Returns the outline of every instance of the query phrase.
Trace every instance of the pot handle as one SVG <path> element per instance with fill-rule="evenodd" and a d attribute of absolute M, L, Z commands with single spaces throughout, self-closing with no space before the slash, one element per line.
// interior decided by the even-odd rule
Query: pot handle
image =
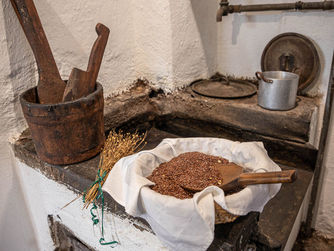
<path fill-rule="evenodd" d="M 261 80 L 267 83 L 273 83 L 273 80 L 265 78 L 263 75 L 263 73 L 258 71 L 258 72 L 255 73 L 256 78 L 259 80 Z"/>
<path fill-rule="evenodd" d="M 296 67 L 291 71 L 294 73 L 300 76 L 302 71 L 301 70 L 300 68 Z"/>

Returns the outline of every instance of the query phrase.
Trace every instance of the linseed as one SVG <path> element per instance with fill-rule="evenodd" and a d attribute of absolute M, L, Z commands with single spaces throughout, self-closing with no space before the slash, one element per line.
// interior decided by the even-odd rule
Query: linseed
<path fill-rule="evenodd" d="M 198 152 L 186 152 L 188 153 L 183 153 L 167 162 L 160 164 L 152 173 L 148 178 L 150 180 L 156 184 L 150 188 L 161 194 L 173 196 L 177 198 L 184 199 L 193 197 L 193 193 L 183 188 L 184 187 L 192 187 L 201 190 L 210 185 L 216 185 L 218 186 L 222 184 L 222 178 L 220 173 L 212 167 L 218 163 L 225 164 L 230 163 L 227 159 Z"/>

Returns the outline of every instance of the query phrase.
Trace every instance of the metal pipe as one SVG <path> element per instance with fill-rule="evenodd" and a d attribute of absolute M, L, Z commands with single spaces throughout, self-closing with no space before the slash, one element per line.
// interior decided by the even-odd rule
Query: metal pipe
<path fill-rule="evenodd" d="M 226 16 L 231 13 L 251 12 L 256 11 L 264 11 L 287 10 L 296 10 L 294 11 L 301 10 L 329 10 L 334 9 L 334 1 L 330 1 L 314 2 L 304 2 L 300 1 L 293 3 L 266 4 L 244 5 L 229 5 L 229 2 L 226 0 L 221 0 L 220 7 L 217 13 L 217 18 L 216 16 L 217 22 L 222 21 L 222 16 Z"/>

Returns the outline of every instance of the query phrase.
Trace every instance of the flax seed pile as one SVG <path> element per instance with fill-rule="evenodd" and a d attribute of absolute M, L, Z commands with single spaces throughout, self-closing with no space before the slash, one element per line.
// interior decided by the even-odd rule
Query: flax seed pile
<path fill-rule="evenodd" d="M 183 188 L 184 187 L 192 187 L 201 190 L 210 185 L 216 185 L 218 186 L 222 184 L 222 178 L 220 173 L 212 167 L 218 163 L 225 164 L 229 163 L 229 161 L 223 158 L 196 152 L 187 152 L 176 157 L 167 162 L 160 164 L 152 173 L 148 178 L 150 180 L 156 184 L 150 188 L 161 194 L 173 196 L 180 199 L 193 198 L 193 193 Z"/>

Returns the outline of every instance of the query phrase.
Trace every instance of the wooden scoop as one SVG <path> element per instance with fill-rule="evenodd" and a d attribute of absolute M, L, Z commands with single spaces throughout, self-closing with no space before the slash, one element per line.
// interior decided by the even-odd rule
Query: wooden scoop
<path fill-rule="evenodd" d="M 243 168 L 233 163 L 229 163 L 228 165 L 223 165 L 219 164 L 214 167 L 220 172 L 223 180 L 222 184 L 218 187 L 223 188 L 224 192 L 230 191 L 234 189 L 241 188 L 248 185 L 260 184 L 283 183 L 289 183 L 295 181 L 297 176 L 295 170 L 289 170 L 277 172 L 252 173 L 243 173 Z M 204 189 L 200 189 L 189 186 L 185 186 L 181 184 L 182 187 L 190 191 L 196 192 L 200 191 Z"/>
<path fill-rule="evenodd" d="M 98 75 L 104 52 L 107 42 L 110 31 L 107 27 L 100 23 L 96 24 L 96 31 L 98 36 L 92 48 L 86 72 L 77 68 L 73 68 L 70 75 L 69 80 L 64 92 L 63 99 L 64 102 L 74 100 L 86 96 L 91 93 L 94 92 Z"/>
<path fill-rule="evenodd" d="M 40 103 L 52 104 L 61 102 L 66 83 L 61 78 L 57 67 L 50 47 L 45 34 L 35 6 L 33 0 L 11 0 L 11 3 L 22 27 L 35 57 L 38 69 L 39 77 L 37 88 L 38 95 Z"/>

